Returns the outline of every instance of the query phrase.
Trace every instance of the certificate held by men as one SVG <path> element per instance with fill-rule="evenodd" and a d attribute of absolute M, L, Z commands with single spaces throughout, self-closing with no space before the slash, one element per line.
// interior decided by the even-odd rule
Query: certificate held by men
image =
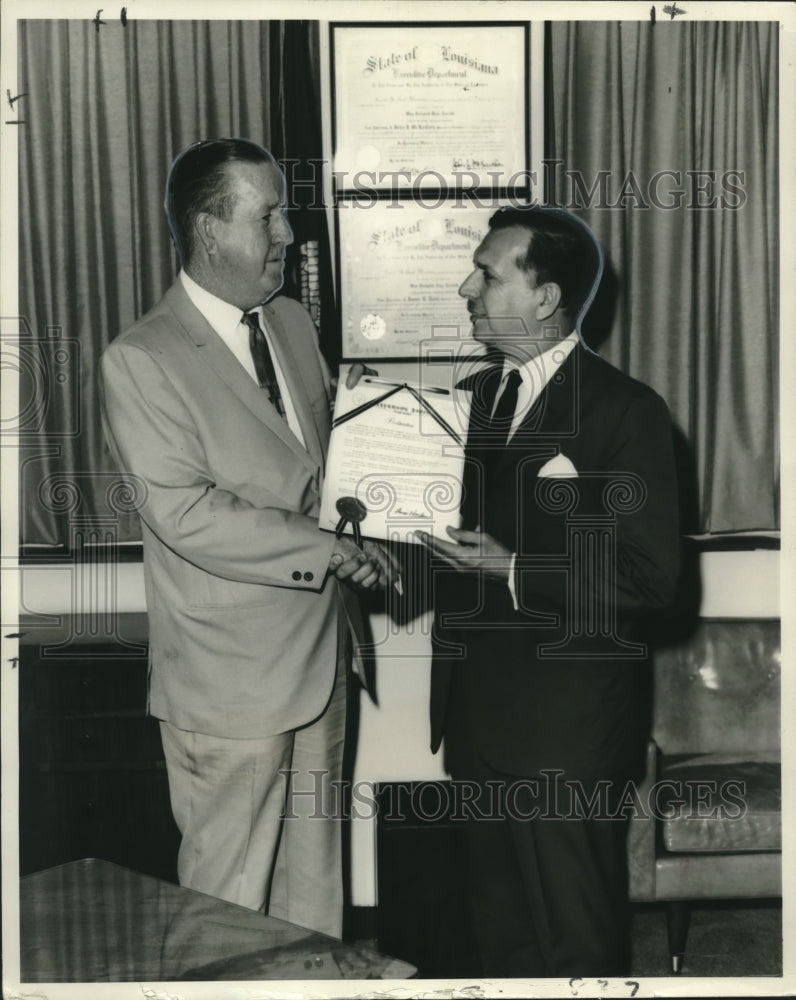
<path fill-rule="evenodd" d="M 380 367 L 380 376 L 364 375 L 353 390 L 345 387 L 348 365 L 341 368 L 319 523 L 322 529 L 381 539 L 416 542 L 413 532 L 419 529 L 444 538 L 446 526 L 458 527 L 464 462 L 464 441 L 468 417 L 469 395 L 441 386 L 408 382 Z"/>

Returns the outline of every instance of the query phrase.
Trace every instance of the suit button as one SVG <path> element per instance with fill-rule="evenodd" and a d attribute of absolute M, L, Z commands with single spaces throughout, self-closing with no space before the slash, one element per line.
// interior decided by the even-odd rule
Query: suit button
<path fill-rule="evenodd" d="M 304 575 L 304 580 L 308 582 L 312 581 L 314 578 L 314 574 L 311 572 L 305 572 Z"/>
<path fill-rule="evenodd" d="M 295 581 L 301 580 L 301 573 L 298 571 L 294 571 L 292 574 L 292 579 Z"/>

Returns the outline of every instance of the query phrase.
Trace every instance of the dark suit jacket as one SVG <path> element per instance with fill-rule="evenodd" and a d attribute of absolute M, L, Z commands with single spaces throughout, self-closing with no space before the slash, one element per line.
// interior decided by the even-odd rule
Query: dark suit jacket
<path fill-rule="evenodd" d="M 528 777 L 544 769 L 562 770 L 567 778 L 632 775 L 646 732 L 647 655 L 643 640 L 644 618 L 673 600 L 679 569 L 678 507 L 671 426 L 666 406 L 656 393 L 578 345 L 568 357 L 505 449 L 495 449 L 476 425 L 495 393 L 475 391 L 468 441 L 463 526 L 483 529 L 517 554 L 519 611 L 515 609 L 507 586 L 436 567 L 433 574 L 435 617 L 431 707 L 432 749 L 437 750 L 449 721 L 450 692 L 456 686 L 455 710 L 466 714 L 466 727 L 479 753 L 493 768 Z M 558 453 L 568 458 L 578 478 L 540 478 L 539 472 Z"/>

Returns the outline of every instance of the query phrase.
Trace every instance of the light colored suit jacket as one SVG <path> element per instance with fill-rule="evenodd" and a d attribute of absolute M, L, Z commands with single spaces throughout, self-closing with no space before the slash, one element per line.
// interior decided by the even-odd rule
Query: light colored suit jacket
<path fill-rule="evenodd" d="M 121 469 L 135 477 L 145 494 L 140 510 L 143 525 L 144 565 L 150 636 L 150 713 L 182 729 L 230 738 L 255 738 L 284 732 L 309 722 L 323 710 L 332 687 L 336 661 L 338 616 L 343 599 L 335 579 L 325 579 L 335 536 L 317 529 L 317 517 L 330 427 L 328 374 L 310 317 L 296 301 L 280 296 L 265 306 L 266 321 L 300 421 L 306 449 L 187 296 L 179 279 L 150 312 L 110 344 L 101 361 L 105 435 Z"/>

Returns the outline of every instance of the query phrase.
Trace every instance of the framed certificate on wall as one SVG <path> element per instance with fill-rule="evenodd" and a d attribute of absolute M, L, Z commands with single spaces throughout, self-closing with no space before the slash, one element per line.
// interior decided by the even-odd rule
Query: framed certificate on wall
<path fill-rule="evenodd" d="M 456 187 L 506 189 L 527 171 L 529 160 L 529 24 L 505 22 L 497 23 L 332 24 L 331 33 L 333 120 L 333 171 L 337 192 L 347 192 L 364 182 L 381 191 Z"/>
<path fill-rule="evenodd" d="M 473 267 L 473 252 L 487 233 L 489 217 L 500 207 L 497 199 L 457 205 L 453 200 L 429 209 L 412 199 L 390 201 L 378 200 L 362 204 L 355 200 L 338 202 L 336 217 L 343 357 L 350 358 L 414 358 L 424 356 L 436 340 L 458 344 L 457 354 L 478 352 L 483 349 L 470 336 L 470 321 L 465 301 L 457 291 Z"/>
<path fill-rule="evenodd" d="M 421 359 L 439 337 L 455 347 L 456 355 L 482 351 L 472 339 L 466 305 L 457 291 L 472 269 L 473 254 L 486 233 L 490 216 L 504 204 L 528 204 L 540 190 L 540 142 L 532 159 L 531 134 L 541 137 L 541 37 L 528 22 L 450 22 L 330 24 L 329 36 L 330 126 L 325 136 L 331 147 L 327 194 L 334 218 L 333 227 L 343 358 Z"/>

